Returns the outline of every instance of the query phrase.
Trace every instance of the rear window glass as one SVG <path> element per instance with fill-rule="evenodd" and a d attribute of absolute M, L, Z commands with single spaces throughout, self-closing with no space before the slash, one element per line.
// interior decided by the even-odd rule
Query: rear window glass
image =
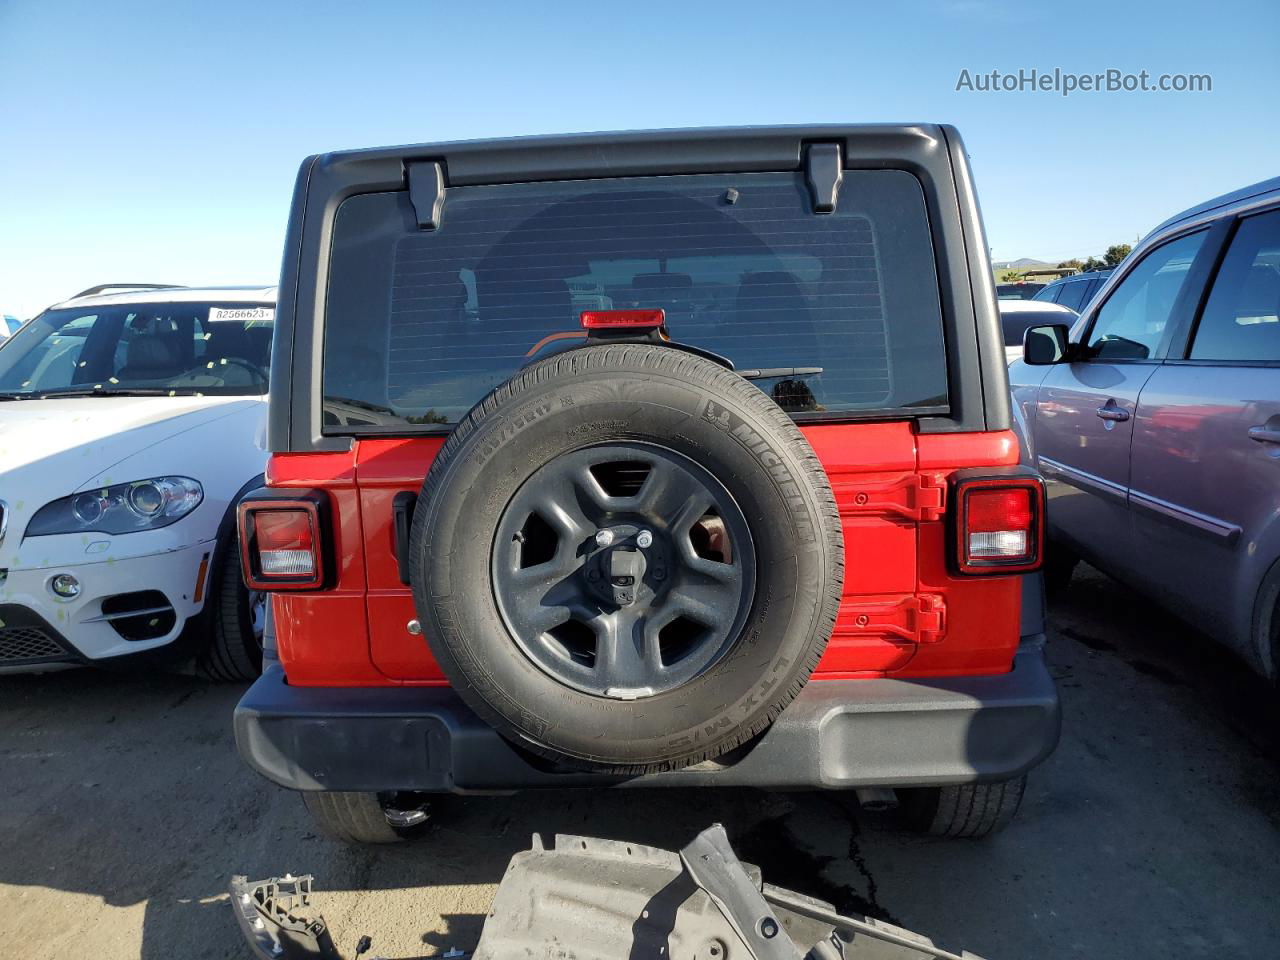
<path fill-rule="evenodd" d="M 921 188 L 913 176 L 901 171 L 846 171 L 835 214 L 814 215 L 802 179 L 794 173 L 641 178 L 449 188 L 439 229 L 419 232 L 407 192 L 361 195 L 344 201 L 336 218 L 326 312 L 324 356 L 325 425 L 329 433 L 364 427 L 454 423 L 486 393 L 529 362 L 583 344 L 580 314 L 585 310 L 662 307 L 672 338 L 726 356 L 740 369 L 776 373 L 753 381 L 797 417 L 888 411 L 946 412 L 945 356 L 934 261 Z"/>
<path fill-rule="evenodd" d="M 1086 281 L 1073 281 L 1063 284 L 1056 302 L 1061 305 L 1078 312 L 1083 303 L 1090 284 Z"/>

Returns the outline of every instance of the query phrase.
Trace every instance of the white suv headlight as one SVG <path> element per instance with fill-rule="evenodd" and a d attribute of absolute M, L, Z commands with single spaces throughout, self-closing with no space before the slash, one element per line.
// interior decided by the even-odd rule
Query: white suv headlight
<path fill-rule="evenodd" d="M 160 528 L 175 522 L 192 511 L 203 501 L 203 490 L 198 482 L 190 478 L 166 476 L 119 484 L 80 493 L 51 502 L 38 510 L 27 526 L 25 537 L 32 537 L 59 534 L 95 532 L 111 534 L 122 534 Z"/>

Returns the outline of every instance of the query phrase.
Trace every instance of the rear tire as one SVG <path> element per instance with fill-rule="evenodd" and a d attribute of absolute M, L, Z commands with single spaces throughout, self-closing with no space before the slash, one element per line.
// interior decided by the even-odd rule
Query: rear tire
<path fill-rule="evenodd" d="M 1025 791 L 1026 775 L 1007 781 L 900 790 L 901 813 L 909 829 L 938 837 L 955 838 L 982 838 L 999 831 L 1010 823 L 1019 809 Z"/>
<path fill-rule="evenodd" d="M 418 827 L 397 827 L 389 820 L 386 806 L 378 793 L 364 792 L 302 792 L 302 801 L 318 827 L 329 838 L 349 844 L 385 844 L 401 842 L 412 838 L 418 831 Z"/>
<path fill-rule="evenodd" d="M 1255 605 L 1253 624 L 1254 653 L 1259 661 L 1264 675 L 1280 689 L 1280 562 L 1276 562 L 1264 578 Z"/>
<path fill-rule="evenodd" d="M 236 539 L 229 546 L 213 571 L 207 602 L 209 609 L 209 635 L 207 643 L 197 662 L 197 670 L 208 679 L 223 682 L 234 682 L 256 679 L 262 672 L 262 617 L 255 617 L 255 603 L 261 601 L 244 586 L 239 560 L 239 545 Z"/>

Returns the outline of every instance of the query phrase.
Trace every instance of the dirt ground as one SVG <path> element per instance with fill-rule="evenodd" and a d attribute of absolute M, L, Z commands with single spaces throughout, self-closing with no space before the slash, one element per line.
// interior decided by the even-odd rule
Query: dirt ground
<path fill-rule="evenodd" d="M 407 959 L 472 947 L 505 862 L 538 831 L 591 834 L 677 848 L 712 821 L 723 821 L 743 858 L 763 865 L 766 879 L 905 926 L 991 958 L 1272 956 L 1280 953 L 1280 698 L 1225 653 L 1166 617 L 1151 615 L 1121 587 L 1087 570 L 1055 611 L 1048 653 L 1065 703 L 1064 739 L 1056 754 L 1035 773 L 1020 817 L 1006 833 L 987 841 L 929 841 L 900 833 L 889 815 L 861 815 L 850 796 L 713 790 L 568 792 L 443 801 L 424 842 L 393 848 L 346 848 L 315 835 L 297 798 L 250 773 L 236 757 L 228 717 L 241 691 L 182 677 L 79 671 L 32 677 L 0 677 L 0 956 L 28 959 L 246 957 L 224 892 L 228 876 L 313 872 L 335 940 L 349 957 L 360 934 L 373 935 L 373 955 Z"/>

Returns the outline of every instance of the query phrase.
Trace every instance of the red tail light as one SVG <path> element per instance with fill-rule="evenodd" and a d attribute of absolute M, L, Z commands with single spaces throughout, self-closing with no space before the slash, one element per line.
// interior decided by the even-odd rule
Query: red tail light
<path fill-rule="evenodd" d="M 584 329 L 620 329 L 625 328 L 652 329 L 661 327 L 665 321 L 665 311 L 660 309 L 633 309 L 587 310 L 581 312 L 580 317 L 581 324 Z"/>
<path fill-rule="evenodd" d="M 1044 522 L 1044 493 L 1042 481 L 1035 475 L 962 479 L 955 484 L 957 565 L 961 573 L 993 575 L 1034 571 L 1039 568 L 1043 554 Z"/>
<path fill-rule="evenodd" d="M 321 513 L 319 504 L 310 499 L 265 499 L 242 503 L 239 509 L 239 522 L 242 566 L 247 587 L 256 590 L 311 590 L 323 586 L 326 573 L 321 538 Z"/>

